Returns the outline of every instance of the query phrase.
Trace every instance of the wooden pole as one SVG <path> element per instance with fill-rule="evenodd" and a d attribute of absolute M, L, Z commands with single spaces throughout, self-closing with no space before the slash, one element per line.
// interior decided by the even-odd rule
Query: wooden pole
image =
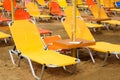
<path fill-rule="evenodd" d="M 12 21 L 14 21 L 14 0 L 11 0 L 11 11 L 12 17 Z"/>
<path fill-rule="evenodd" d="M 101 11 L 101 6 L 100 2 L 102 1 L 98 0 L 98 4 L 99 8 L 98 13 L 98 18 L 101 18 L 101 12 L 100 9 Z"/>
<path fill-rule="evenodd" d="M 76 39 L 76 0 L 72 0 L 73 7 L 72 14 L 72 41 L 74 42 Z M 72 56 L 75 57 L 76 57 L 76 49 L 72 49 Z"/>
<path fill-rule="evenodd" d="M 76 0 L 74 0 L 72 1 L 73 5 L 73 10 L 72 11 L 73 15 L 72 16 L 73 20 L 72 23 L 73 21 L 72 25 L 73 23 L 72 28 L 72 41 L 75 41 L 76 39 Z"/>

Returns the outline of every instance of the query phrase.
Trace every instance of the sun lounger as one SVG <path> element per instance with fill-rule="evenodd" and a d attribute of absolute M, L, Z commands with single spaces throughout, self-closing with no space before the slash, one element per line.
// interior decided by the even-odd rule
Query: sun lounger
<path fill-rule="evenodd" d="M 104 9 L 99 7 L 99 6 L 96 5 L 92 5 L 90 10 L 92 11 L 92 14 L 93 14 L 94 18 L 88 19 L 92 21 L 101 22 L 104 23 L 108 29 L 108 25 L 107 24 L 115 25 L 116 24 L 116 25 L 120 25 L 120 21 L 117 20 L 111 20 L 111 18 L 108 17 L 107 14 L 105 13 Z M 108 23 L 106 24 L 106 23 Z"/>
<path fill-rule="evenodd" d="M 68 8 L 66 7 L 68 6 L 66 0 L 57 0 L 58 3 L 62 9 Z"/>
<path fill-rule="evenodd" d="M 50 13 L 54 16 L 52 17 L 56 17 L 58 19 L 64 16 L 65 16 L 64 12 L 60 7 L 58 3 L 54 1 L 52 1 L 48 3 L 48 7 L 50 11 Z"/>
<path fill-rule="evenodd" d="M 29 13 L 22 9 L 18 9 L 14 11 L 16 12 L 14 14 L 15 20 L 30 20 L 30 16 Z M 51 35 L 52 33 L 52 31 L 40 28 L 39 26 L 38 29 L 38 30 L 41 35 L 42 37 L 43 35 L 43 37 L 47 34 Z"/>
<path fill-rule="evenodd" d="M 107 8 L 115 8 L 114 1 L 115 0 L 104 0 L 104 7 Z"/>
<path fill-rule="evenodd" d="M 5 43 L 7 43 L 7 40 L 6 39 L 11 37 L 12 36 L 3 32 L 0 32 L 0 39 L 4 39 Z"/>
<path fill-rule="evenodd" d="M 86 0 L 86 4 L 87 4 L 89 8 L 96 3 L 92 0 Z"/>
<path fill-rule="evenodd" d="M 15 10 L 14 16 L 15 20 L 26 20 L 24 19 L 29 20 L 30 20 L 30 16 L 28 12 L 27 12 L 23 9 L 19 9 Z"/>
<path fill-rule="evenodd" d="M 85 46 L 85 47 L 88 51 L 90 55 L 93 62 L 94 64 L 95 62 L 95 61 L 92 55 L 92 53 L 90 49 L 91 49 L 101 52 L 106 53 L 106 54 L 103 65 L 104 66 L 106 61 L 108 57 L 108 54 L 115 54 L 118 59 L 120 58 L 116 55 L 120 54 L 120 48 L 119 50 L 120 46 L 120 45 L 110 43 L 106 42 L 96 42 L 96 44 L 92 46 Z M 82 39 L 94 41 L 95 40 L 88 28 L 87 29 L 86 25 L 84 21 L 77 18 L 76 19 L 76 38 L 82 38 Z M 62 22 L 64 28 L 65 28 L 66 31 L 70 38 L 71 38 L 71 34 L 72 36 L 71 31 L 72 33 L 71 26 L 73 24 L 69 24 L 73 22 L 71 22 L 71 17 L 66 17 L 65 21 L 63 21 L 63 24 Z"/>
<path fill-rule="evenodd" d="M 104 26 L 101 24 L 94 23 L 86 22 L 87 27 L 94 29 L 92 30 L 96 32 L 96 28 L 100 28 Z M 66 16 L 72 17 L 72 6 L 68 6 L 64 12 L 65 12 Z M 77 8 L 76 9 L 76 17 L 82 19 L 83 19 L 81 16 L 81 15 Z"/>
<path fill-rule="evenodd" d="M 4 0 L 3 3 L 3 7 L 5 11 L 3 11 L 3 13 L 4 15 L 6 10 L 9 17 L 10 16 L 11 8 L 11 0 Z M 16 8 L 17 7 L 16 4 L 16 0 L 14 0 L 14 7 Z"/>
<path fill-rule="evenodd" d="M 77 3 L 77 7 L 83 10 L 87 10 L 88 8 L 88 6 L 81 0 L 77 0 L 76 5 Z"/>
<path fill-rule="evenodd" d="M 49 20 L 51 16 L 47 14 L 41 14 L 40 10 L 39 10 L 37 5 L 31 2 L 29 2 L 26 6 L 28 13 L 29 11 L 30 16 L 32 16 L 34 21 L 36 22 L 36 18 L 39 18 Z"/>
<path fill-rule="evenodd" d="M 9 51 L 13 65 L 15 63 L 12 55 L 13 54 L 15 53 L 20 56 L 19 57 L 21 60 L 21 57 L 23 57 L 28 60 L 32 73 L 35 78 L 35 79 L 40 80 L 42 80 L 42 78 L 45 67 L 55 68 L 57 67 L 61 67 L 69 65 L 75 64 L 81 61 L 79 59 L 68 56 L 61 54 L 58 53 L 51 50 L 46 50 L 44 49 L 44 45 L 37 29 L 36 25 L 26 20 L 16 20 L 18 21 L 14 21 L 14 22 L 10 28 L 11 33 L 16 47 L 16 49 L 10 50 Z M 36 77 L 32 64 L 31 60 L 32 61 L 33 61 L 42 65 L 42 69 L 40 79 L 37 75 Z"/>
<path fill-rule="evenodd" d="M 47 5 L 44 0 L 36 0 L 38 4 L 42 6 L 43 7 L 47 6 Z"/>
<path fill-rule="evenodd" d="M 38 30 L 42 37 L 45 37 L 45 35 L 51 35 L 52 33 L 52 31 L 45 29 L 41 29 L 43 28 L 38 27 Z"/>

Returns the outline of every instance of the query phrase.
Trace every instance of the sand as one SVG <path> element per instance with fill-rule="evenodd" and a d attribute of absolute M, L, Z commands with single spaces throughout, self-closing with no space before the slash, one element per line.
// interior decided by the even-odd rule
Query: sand
<path fill-rule="evenodd" d="M 108 60 L 107 61 L 107 65 L 104 67 L 101 66 L 103 62 L 105 54 L 103 53 L 94 54 L 94 57 L 96 62 L 97 63 L 93 64 L 88 53 L 83 51 L 81 51 L 79 56 L 81 61 L 78 65 L 77 63 L 77 71 L 73 74 L 71 74 L 63 70 L 63 68 L 47 68 L 45 71 L 43 78 L 43 80 L 120 80 L 120 72 L 119 74 L 120 68 L 120 60 L 116 59 L 114 55 L 109 56 Z M 18 56 L 14 56 L 16 64 L 13 65 L 11 61 L 10 56 L 8 52 L 8 50 L 12 49 L 14 44 L 12 40 L 8 40 L 8 44 L 6 44 L 2 41 L 0 41 L 0 65 L 0 80 L 35 80 L 32 75 L 27 61 L 24 59 L 22 59 L 20 68 L 17 66 L 18 60 Z M 105 29 L 104 29 L 100 31 L 102 32 L 92 32 L 97 42 L 98 41 L 105 41 L 113 43 L 120 44 L 120 29 L 118 29 L 115 31 L 112 30 L 108 31 Z M 39 22 L 38 25 L 43 28 L 45 29 L 49 29 L 53 31 L 53 35 L 60 34 L 64 40 L 65 39 L 68 38 L 68 37 L 64 29 L 63 28 L 62 24 L 58 21 L 52 21 L 51 23 Z M 34 62 L 33 63 L 34 67 L 36 72 L 38 76 L 40 75 L 41 67 L 41 65 Z M 3 31 L 6 32 L 8 31 Z"/>

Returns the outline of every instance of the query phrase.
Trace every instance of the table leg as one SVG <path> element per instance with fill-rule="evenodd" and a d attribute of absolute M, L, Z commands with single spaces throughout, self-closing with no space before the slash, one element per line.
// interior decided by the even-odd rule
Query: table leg
<path fill-rule="evenodd" d="M 76 59 L 77 55 L 77 49 L 75 48 L 73 49 L 72 49 L 71 53 L 72 51 L 72 57 L 75 57 Z"/>

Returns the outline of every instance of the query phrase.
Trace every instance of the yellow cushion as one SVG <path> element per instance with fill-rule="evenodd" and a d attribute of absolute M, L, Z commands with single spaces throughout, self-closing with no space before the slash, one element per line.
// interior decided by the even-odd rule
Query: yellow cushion
<path fill-rule="evenodd" d="M 87 27 L 92 28 L 96 28 L 103 27 L 103 25 L 99 24 L 89 23 L 85 23 Z"/>
<path fill-rule="evenodd" d="M 102 22 L 111 24 L 116 25 L 120 25 L 120 21 L 116 20 L 105 20 L 107 21 L 102 21 Z"/>
<path fill-rule="evenodd" d="M 120 45 L 108 43 L 106 42 L 96 42 L 96 44 L 92 46 L 88 46 L 88 47 L 93 49 L 94 50 L 102 52 L 106 52 L 105 53 L 109 51 L 111 53 L 116 52 L 120 52 Z"/>
<path fill-rule="evenodd" d="M 0 38 L 6 38 L 10 37 L 10 35 L 2 32 L 0 32 Z"/>

